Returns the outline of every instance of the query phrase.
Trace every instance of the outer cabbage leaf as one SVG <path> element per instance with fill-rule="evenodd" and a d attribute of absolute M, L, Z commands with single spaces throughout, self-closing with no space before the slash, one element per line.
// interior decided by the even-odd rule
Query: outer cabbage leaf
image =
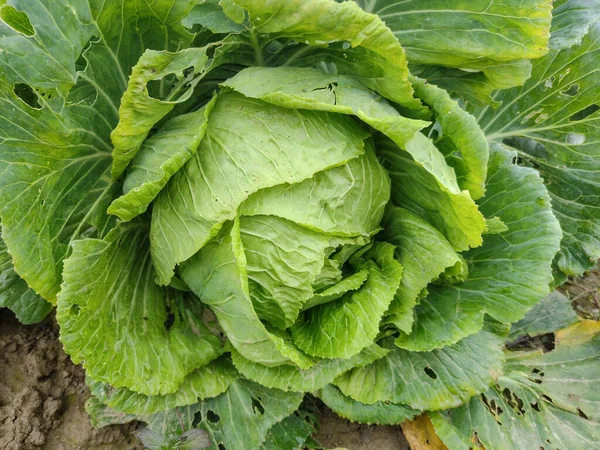
<path fill-rule="evenodd" d="M 25 0 L 16 0 L 7 5 L 3 5 L 2 21 L 0 23 L 0 46 L 3 51 L 0 55 L 0 64 L 4 78 L 12 82 L 22 82 L 56 96 L 65 98 L 70 88 L 76 84 L 76 61 L 84 47 L 95 31 L 94 20 L 87 1 L 81 0 L 55 2 L 48 0 L 32 3 Z M 12 7 L 13 16 L 8 15 L 8 8 Z M 15 26 L 15 22 L 23 22 L 25 26 Z M 16 12 L 20 17 L 19 21 L 14 16 Z M 32 61 L 40 62 L 32 65 Z"/>
<path fill-rule="evenodd" d="M 53 112 L 48 104 L 41 109 L 33 109 L 13 93 L 12 85 L 0 78 L 0 201 L 3 231 L 2 236 L 13 259 L 16 272 L 41 296 L 54 303 L 60 285 L 62 261 L 67 254 L 69 242 L 86 231 L 102 235 L 110 224 L 104 211 L 116 189 L 103 177 L 110 164 L 109 146 L 95 133 L 102 133 L 102 124 L 95 129 L 86 125 L 81 126 L 71 120 L 73 115 L 79 107 L 67 108 L 61 117 Z"/>
<path fill-rule="evenodd" d="M 234 348 L 247 359 L 269 366 L 294 363 L 300 367 L 306 369 L 313 365 L 313 361 L 301 352 L 289 341 L 268 331 L 262 323 L 254 311 L 249 292 L 246 263 L 243 245 L 241 241 L 239 220 L 237 218 L 234 223 L 226 225 L 215 239 L 205 246 L 181 267 L 181 277 L 193 292 L 206 304 L 210 306 Z"/>
<path fill-rule="evenodd" d="M 499 217 L 508 229 L 498 234 L 485 234 L 483 246 L 463 254 L 468 266 L 469 277 L 462 283 L 430 286 L 429 293 L 415 309 L 415 321 L 412 332 L 407 335 L 402 333 L 395 343 L 399 346 L 409 350 L 426 351 L 456 342 L 460 339 L 481 329 L 485 312 L 500 322 L 508 323 L 521 319 L 529 309 L 548 293 L 552 277 L 551 262 L 558 249 L 561 236 L 560 226 L 552 213 L 547 192 L 536 170 L 513 165 L 515 154 L 496 146 L 492 151 L 488 170 L 487 195 L 479 201 L 479 208 L 486 217 Z"/>
<path fill-rule="evenodd" d="M 473 105 L 487 105 L 497 108 L 501 103 L 494 100 L 493 95 L 496 90 L 510 88 L 516 85 L 521 85 L 531 76 L 531 64 L 529 60 L 520 59 L 508 62 L 490 62 L 475 72 L 462 70 L 457 68 L 450 68 L 438 66 L 420 65 L 410 65 L 411 74 L 418 76 L 448 91 L 453 97 L 457 96 Z"/>
<path fill-rule="evenodd" d="M 51 310 L 53 306 L 28 287 L 26 282 L 18 276 L 14 270 L 11 257 L 8 252 L 3 240 L 0 239 L 0 307 L 7 307 L 12 310 L 20 322 L 26 324 L 31 324 L 39 322 L 45 318 Z"/>
<path fill-rule="evenodd" d="M 514 340 L 523 337 L 528 336 L 532 337 L 552 332 L 558 329 L 564 328 L 577 322 L 579 318 L 571 306 L 571 301 L 560 292 L 552 292 L 538 303 L 520 320 L 512 325 L 509 336 L 509 340 Z"/>
<path fill-rule="evenodd" d="M 205 399 L 215 397 L 225 392 L 233 381 L 239 378 L 239 374 L 235 369 L 227 357 L 223 356 L 195 370 L 186 377 L 176 392 L 164 395 L 146 395 L 134 392 L 125 388 L 115 388 L 88 378 L 87 383 L 93 395 L 109 407 L 123 413 L 139 415 L 147 415 L 162 411 L 196 403 Z"/>
<path fill-rule="evenodd" d="M 259 450 L 293 450 L 301 448 L 306 448 L 305 443 L 315 431 L 315 423 L 304 417 L 304 413 L 301 409 L 273 426 L 269 431 L 265 441 Z"/>
<path fill-rule="evenodd" d="M 192 96 L 193 89 L 210 66 L 208 52 L 211 46 L 197 48 L 192 47 L 176 52 L 146 50 L 138 62 L 133 68 L 128 82 L 128 86 L 123 96 L 119 110 L 119 122 L 116 128 L 112 131 L 111 137 L 114 146 L 112 173 L 113 178 L 119 177 L 125 170 L 130 162 L 134 158 L 153 126 L 171 111 L 177 103 L 184 102 Z M 153 97 L 149 91 L 148 86 L 149 81 L 161 81 L 160 91 L 167 90 L 166 94 L 156 93 L 166 97 L 163 99 Z M 177 80 L 171 87 L 163 81 L 170 76 L 175 76 Z M 168 86 L 163 88 L 162 83 Z"/>
<path fill-rule="evenodd" d="M 553 16 L 551 30 L 550 48 L 558 50 L 580 44 L 583 37 L 588 33 L 590 25 L 599 20 L 600 20 L 600 4 L 594 0 L 558 0 L 553 3 Z"/>
<path fill-rule="evenodd" d="M 241 379 L 232 383 L 228 390 L 223 394 L 213 399 L 209 399 L 201 403 L 176 410 L 171 410 L 141 419 L 148 423 L 148 427 L 160 434 L 173 437 L 181 434 L 181 423 L 185 429 L 197 428 L 204 429 L 208 434 L 212 445 L 208 449 L 217 450 L 223 447 L 227 449 L 258 448 L 267 438 L 268 431 L 277 423 L 293 413 L 300 405 L 303 395 L 295 392 L 283 392 L 278 390 L 266 388 L 250 381 Z"/>
<path fill-rule="evenodd" d="M 151 234 L 153 261 L 157 268 L 159 284 L 166 284 L 170 281 L 175 265 L 188 259 L 213 237 L 225 221 L 233 219 L 239 206 L 249 195 L 262 189 L 284 183 L 295 183 L 311 177 L 314 173 L 343 164 L 363 153 L 366 134 L 347 117 L 320 112 L 292 110 L 275 106 L 256 100 L 244 98 L 240 94 L 230 93 L 219 96 L 209 118 L 206 134 L 193 158 L 174 176 L 160 193 L 154 203 Z M 237 124 L 232 130 L 231 123 Z"/>
<path fill-rule="evenodd" d="M 477 441 L 490 450 L 506 450 L 532 448 L 556 448 L 579 450 L 600 448 L 600 436 L 599 415 L 600 397 L 595 385 L 600 354 L 600 332 L 596 322 L 593 326 L 595 333 L 581 336 L 573 342 L 558 343 L 555 349 L 543 354 L 538 351 L 523 354 L 515 353 L 507 363 L 504 372 L 494 387 L 480 396 L 474 398 L 467 404 L 458 408 L 441 412 L 429 413 L 437 433 L 451 450 L 472 448 L 475 432 Z M 580 325 L 576 325 L 575 335 L 579 333 Z"/>
<path fill-rule="evenodd" d="M 525 59 L 538 58 L 546 54 L 551 18 L 551 4 L 545 0 L 509 1 L 494 0 L 458 1 L 449 2 L 445 0 L 411 0 L 399 2 L 392 0 L 356 0 L 366 11 L 379 15 L 404 47 L 410 63 L 457 68 L 470 72 L 481 71 L 487 78 L 486 82 L 497 88 L 503 88 L 521 85 L 527 78 L 506 70 L 503 65 Z"/>
<path fill-rule="evenodd" d="M 222 352 L 220 340 L 209 332 L 181 291 L 157 286 L 153 281 L 154 269 L 152 265 L 146 227 L 137 222 L 120 225 L 111 231 L 104 240 L 88 239 L 77 241 L 73 244 L 73 253 L 65 260 L 63 286 L 58 298 L 57 320 L 61 327 L 61 341 L 75 363 L 82 362 L 88 374 L 95 380 L 149 395 L 162 395 L 175 392 L 190 372 L 216 358 Z"/>
<path fill-rule="evenodd" d="M 297 346 L 310 355 L 327 358 L 349 358 L 373 343 L 379 331 L 379 323 L 390 304 L 399 285 L 403 268 L 394 258 L 394 246 L 387 243 L 375 243 L 371 249 L 350 259 L 355 270 L 368 269 L 370 278 L 356 291 L 348 293 L 336 301 L 316 306 L 304 312 L 302 316 L 292 328 L 292 338 Z"/>
<path fill-rule="evenodd" d="M 191 7 L 195 0 L 160 0 L 150 5 L 146 2 L 109 0 L 96 5 L 82 0 L 46 0 L 35 2 L 16 0 L 10 3 L 26 17 L 35 35 L 22 34 L 0 21 L 0 73 L 0 174 L 3 236 L 14 261 L 15 271 L 38 293 L 53 303 L 60 286 L 62 262 L 72 241 L 84 235 L 102 237 L 112 225 L 104 212 L 118 188 L 106 175 L 110 165 L 110 132 L 117 122 L 120 98 L 126 87 L 129 71 L 146 47 L 175 49 L 192 38 L 178 23 Z M 157 17 L 157 10 L 169 12 Z"/>
<path fill-rule="evenodd" d="M 243 25 L 233 20 L 227 15 L 222 6 L 223 1 L 217 0 L 206 0 L 195 6 L 186 17 L 182 20 L 182 24 L 187 28 L 192 28 L 196 25 L 200 25 L 214 33 L 238 33 L 244 30 Z"/>
<path fill-rule="evenodd" d="M 145 422 L 151 431 L 164 442 L 175 443 L 181 440 L 185 430 L 203 429 L 207 432 L 211 443 L 210 450 L 253 448 L 259 448 L 268 438 L 269 431 L 277 423 L 289 416 L 299 407 L 303 397 L 301 393 L 281 391 L 264 387 L 250 381 L 240 379 L 233 382 L 225 393 L 197 404 L 172 409 L 149 415 L 136 415 L 119 412 L 104 404 L 101 397 L 91 397 L 86 404 L 86 411 L 91 415 L 92 423 L 96 427 L 130 422 L 134 420 Z"/>
<path fill-rule="evenodd" d="M 394 101 L 410 109 L 423 110 L 420 102 L 414 99 L 412 88 L 408 79 L 408 70 L 404 51 L 392 33 L 376 15 L 365 13 L 352 2 L 336 3 L 332 1 L 312 0 L 295 0 L 291 1 L 271 0 L 233 0 L 248 11 L 253 32 L 261 34 L 268 33 L 272 38 L 281 37 L 290 38 L 300 42 L 315 45 L 338 43 L 342 45 L 341 49 L 355 56 L 352 63 L 344 63 L 343 58 L 337 66 L 338 73 L 356 77 L 365 83 L 367 87 Z M 374 65 L 379 71 L 379 76 L 374 75 L 372 69 Z M 334 46 L 334 55 L 340 47 Z M 259 60 L 256 65 L 265 65 Z"/>
<path fill-rule="evenodd" d="M 457 344 L 428 352 L 415 352 L 398 349 L 393 350 L 384 357 L 367 366 L 355 368 L 336 379 L 334 383 L 345 395 L 366 404 L 381 402 L 402 403 L 418 410 L 436 410 L 459 406 L 473 396 L 486 390 L 500 373 L 503 360 L 503 349 L 504 338 L 487 331 L 483 331 L 460 340 Z"/>
<path fill-rule="evenodd" d="M 534 61 L 532 77 L 522 88 L 499 92 L 495 98 L 504 103 L 498 110 L 482 109 L 474 112 L 489 140 L 502 141 L 517 150 L 520 156 L 533 165 L 544 179 L 551 198 L 553 210 L 560 222 L 564 235 L 557 261 L 559 269 L 567 275 L 579 275 L 593 265 L 600 256 L 600 194 L 597 174 L 600 169 L 600 93 L 597 88 L 600 81 L 598 66 L 600 51 L 600 22 L 595 22 L 579 45 L 558 51 L 553 49 L 547 57 Z"/>
<path fill-rule="evenodd" d="M 85 410 L 89 417 L 91 425 L 95 428 L 100 428 L 105 426 L 121 424 L 125 424 L 137 419 L 137 415 L 122 413 L 110 408 L 99 400 L 96 396 L 92 396 L 85 402 Z"/>
<path fill-rule="evenodd" d="M 369 364 L 376 360 L 385 356 L 389 352 L 374 343 L 356 355 L 347 359 L 324 359 L 319 361 L 312 367 L 305 371 L 289 365 L 282 365 L 275 367 L 269 367 L 247 360 L 234 350 L 231 357 L 236 367 L 245 377 L 268 387 L 280 389 L 285 391 L 312 392 L 322 388 L 347 370 Z"/>
<path fill-rule="evenodd" d="M 355 401 L 350 398 L 345 396 L 334 385 L 328 385 L 316 394 L 327 406 L 340 416 L 353 421 L 368 424 L 385 424 L 394 425 L 399 424 L 419 414 L 419 411 L 414 410 L 407 406 L 398 404 L 379 402 L 374 404 L 368 405 Z"/>

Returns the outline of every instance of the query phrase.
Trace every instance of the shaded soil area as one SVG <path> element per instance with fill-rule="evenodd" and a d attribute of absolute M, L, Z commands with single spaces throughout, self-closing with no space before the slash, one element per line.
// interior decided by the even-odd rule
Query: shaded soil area
<path fill-rule="evenodd" d="M 344 448 L 350 450 L 409 450 L 409 446 L 401 430 L 400 426 L 373 426 L 365 425 L 349 421 L 338 416 L 330 410 L 323 406 L 321 410 L 320 426 L 315 438 L 324 446 L 328 448 Z"/>
<path fill-rule="evenodd" d="M 90 394 L 85 384 L 84 372 L 79 366 L 75 366 L 64 352 L 58 338 L 58 330 L 53 315 L 38 325 L 24 326 L 19 323 L 11 312 L 0 308 L 0 450 L 35 450 L 39 449 L 58 450 L 139 450 L 144 449 L 132 434 L 132 425 L 117 427 L 108 427 L 98 430 L 92 428 L 83 407 Z"/>

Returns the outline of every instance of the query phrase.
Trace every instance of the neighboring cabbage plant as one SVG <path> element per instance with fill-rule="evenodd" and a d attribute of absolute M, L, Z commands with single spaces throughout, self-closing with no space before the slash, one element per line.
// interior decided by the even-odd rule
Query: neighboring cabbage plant
<path fill-rule="evenodd" d="M 578 13 L 585 2 L 559 2 L 549 45 L 552 8 L 546 0 L 476 1 L 448 10 L 447 1 L 213 0 L 144 1 L 16 0 L 0 4 L 0 214 L 2 222 L 0 305 L 10 307 L 24 323 L 38 322 L 56 305 L 61 341 L 74 362 L 84 366 L 93 394 L 87 406 L 95 426 L 139 420 L 149 425 L 139 436 L 148 448 L 283 449 L 317 445 L 310 438 L 316 424 L 310 392 L 345 418 L 366 423 L 400 423 L 422 412 L 459 407 L 492 388 L 500 391 L 517 367 L 503 350 L 512 323 L 520 320 L 566 276 L 583 273 L 600 255 L 598 92 L 599 7 L 582 19 Z M 479 425 L 455 427 L 452 414 L 430 413 L 443 438 L 459 449 Z M 585 351 L 598 351 L 597 339 L 586 344 Z"/>

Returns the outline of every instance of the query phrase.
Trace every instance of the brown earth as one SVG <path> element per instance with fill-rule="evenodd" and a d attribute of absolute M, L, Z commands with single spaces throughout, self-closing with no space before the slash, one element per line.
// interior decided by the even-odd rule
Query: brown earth
<path fill-rule="evenodd" d="M 64 352 L 58 339 L 58 328 L 52 315 L 40 324 L 29 326 L 22 326 L 10 311 L 0 308 L 0 450 L 143 450 L 142 446 L 132 433 L 136 425 L 113 426 L 100 429 L 92 429 L 83 406 L 90 394 L 85 384 L 84 372 L 79 366 L 75 366 Z M 408 450 L 408 445 L 399 426 L 370 426 L 354 423 L 339 417 L 323 406 L 320 429 L 315 437 L 325 446 L 331 448 L 339 447 L 351 450 Z M 596 269 L 583 278 L 571 280 L 560 289 L 572 300 L 575 310 L 584 318 L 600 320 L 600 271 Z"/>
<path fill-rule="evenodd" d="M 0 449 L 5 450 L 140 450 L 144 448 L 131 433 L 133 426 L 107 427 L 97 430 L 92 428 L 84 408 L 85 402 L 89 395 L 83 370 L 73 364 L 63 350 L 58 337 L 58 329 L 53 316 L 36 325 L 22 326 L 8 310 L 0 309 Z"/>
<path fill-rule="evenodd" d="M 408 444 L 402 432 L 400 426 L 373 426 L 365 425 L 349 421 L 338 416 L 326 407 L 323 407 L 320 419 L 320 427 L 315 437 L 325 448 L 344 448 L 350 450 L 409 450 Z"/>

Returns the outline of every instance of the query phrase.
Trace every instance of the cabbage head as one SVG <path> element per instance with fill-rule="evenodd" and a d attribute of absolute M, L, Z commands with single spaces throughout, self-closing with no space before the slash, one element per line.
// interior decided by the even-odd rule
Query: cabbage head
<path fill-rule="evenodd" d="M 11 307 L 23 322 L 38 322 L 56 305 L 63 346 L 74 362 L 84 366 L 93 395 L 87 406 L 96 426 L 139 419 L 149 425 L 144 435 L 151 448 L 181 448 L 194 435 L 189 428 L 203 428 L 214 449 L 288 448 L 308 442 L 307 402 L 295 416 L 306 393 L 312 393 L 344 417 L 367 423 L 400 423 L 421 412 L 458 407 L 489 388 L 503 369 L 503 347 L 512 322 L 518 321 L 568 275 L 584 272 L 600 254 L 596 231 L 600 221 L 586 205 L 597 200 L 597 183 L 577 167 L 600 163 L 590 146 L 598 130 L 587 122 L 598 118 L 588 87 L 599 81 L 592 64 L 600 29 L 589 19 L 581 33 L 561 21 L 549 42 L 552 8 L 546 0 L 477 1 L 451 6 L 442 1 L 222 0 L 93 1 L 83 0 L 0 1 L 0 212 L 2 227 L 0 305 Z M 586 194 L 578 196 L 565 187 L 577 175 Z M 574 19 L 568 1 L 566 21 Z"/>

